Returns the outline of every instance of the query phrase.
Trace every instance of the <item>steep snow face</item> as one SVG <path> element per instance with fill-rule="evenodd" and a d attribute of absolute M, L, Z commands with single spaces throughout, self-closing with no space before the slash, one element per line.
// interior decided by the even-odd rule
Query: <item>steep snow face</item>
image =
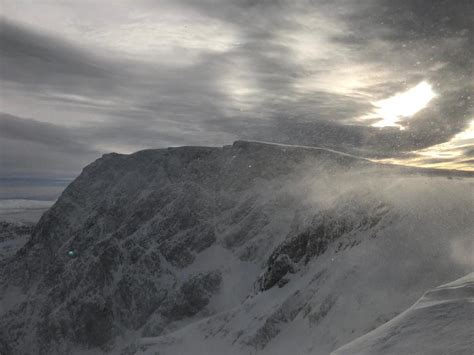
<path fill-rule="evenodd" d="M 474 354 L 474 272 L 453 282 L 436 288 L 426 292 L 422 298 L 405 312 L 366 335 L 335 351 L 333 355 L 382 354 L 406 354 L 410 353 L 417 354 Z"/>
<path fill-rule="evenodd" d="M 465 273 L 474 266 L 467 255 L 474 226 L 473 182 L 469 177 L 451 179 L 378 166 L 353 157 L 326 150 L 244 142 L 237 142 L 232 146 L 221 148 L 189 147 L 144 151 L 129 155 L 109 154 L 88 166 L 41 219 L 28 242 L 1 271 L 1 296 L 9 305 L 0 316 L 0 350 L 7 353 L 56 354 L 92 351 L 119 353 L 202 354 L 289 354 L 325 354 L 380 325 L 410 305 L 427 289 Z"/>

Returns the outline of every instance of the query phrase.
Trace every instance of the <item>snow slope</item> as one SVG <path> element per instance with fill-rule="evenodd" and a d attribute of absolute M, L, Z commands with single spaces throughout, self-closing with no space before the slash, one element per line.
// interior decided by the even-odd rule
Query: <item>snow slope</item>
<path fill-rule="evenodd" d="M 421 299 L 407 310 L 392 320 L 366 335 L 335 351 L 333 355 L 341 355 L 348 354 L 353 355 L 362 354 L 366 355 L 375 354 L 450 354 L 469 355 L 474 353 L 474 272 L 455 281 L 433 289 L 425 293 Z"/>
<path fill-rule="evenodd" d="M 28 242 L 0 272 L 0 297 L 9 303 L 0 316 L 0 351 L 15 354 L 121 353 L 126 354 L 326 354 L 376 328 L 408 307 L 426 290 L 470 272 L 474 266 L 471 256 L 474 225 L 473 179 L 450 173 L 433 175 L 429 171 L 380 166 L 361 159 L 327 150 L 249 142 L 238 142 L 222 148 L 188 147 L 144 151 L 129 155 L 109 154 L 88 166 L 40 220 Z"/>

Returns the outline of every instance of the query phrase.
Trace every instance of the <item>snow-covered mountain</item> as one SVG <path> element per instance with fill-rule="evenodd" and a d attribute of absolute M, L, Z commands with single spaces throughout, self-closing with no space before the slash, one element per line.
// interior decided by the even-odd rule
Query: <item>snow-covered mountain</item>
<path fill-rule="evenodd" d="M 1 271 L 0 352 L 16 354 L 118 353 L 127 354 L 326 354 L 380 326 L 415 302 L 426 290 L 473 271 L 474 181 L 468 174 L 460 175 L 377 165 L 362 159 L 324 149 L 286 146 L 252 142 L 237 142 L 222 148 L 188 147 L 143 151 L 130 155 L 108 154 L 85 168 L 38 223 L 31 238 Z"/>

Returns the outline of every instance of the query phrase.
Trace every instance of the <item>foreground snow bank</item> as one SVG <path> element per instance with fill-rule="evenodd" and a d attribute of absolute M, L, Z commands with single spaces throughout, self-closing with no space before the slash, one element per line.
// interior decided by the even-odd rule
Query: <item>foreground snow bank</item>
<path fill-rule="evenodd" d="M 390 321 L 364 336 L 335 351 L 332 355 L 382 354 L 474 354 L 474 272 L 453 282 L 436 288 L 425 293 L 421 299 L 406 311 Z"/>

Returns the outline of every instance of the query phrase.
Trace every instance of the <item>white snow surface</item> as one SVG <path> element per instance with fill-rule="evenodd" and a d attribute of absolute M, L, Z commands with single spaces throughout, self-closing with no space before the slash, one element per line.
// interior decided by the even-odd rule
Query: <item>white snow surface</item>
<path fill-rule="evenodd" d="M 474 272 L 455 281 L 433 289 L 425 293 L 421 299 L 403 313 L 366 335 L 352 342 L 332 353 L 334 355 L 358 355 L 385 354 L 389 355 L 408 354 L 427 354 L 438 355 L 447 354 L 470 355 L 474 353 Z"/>

